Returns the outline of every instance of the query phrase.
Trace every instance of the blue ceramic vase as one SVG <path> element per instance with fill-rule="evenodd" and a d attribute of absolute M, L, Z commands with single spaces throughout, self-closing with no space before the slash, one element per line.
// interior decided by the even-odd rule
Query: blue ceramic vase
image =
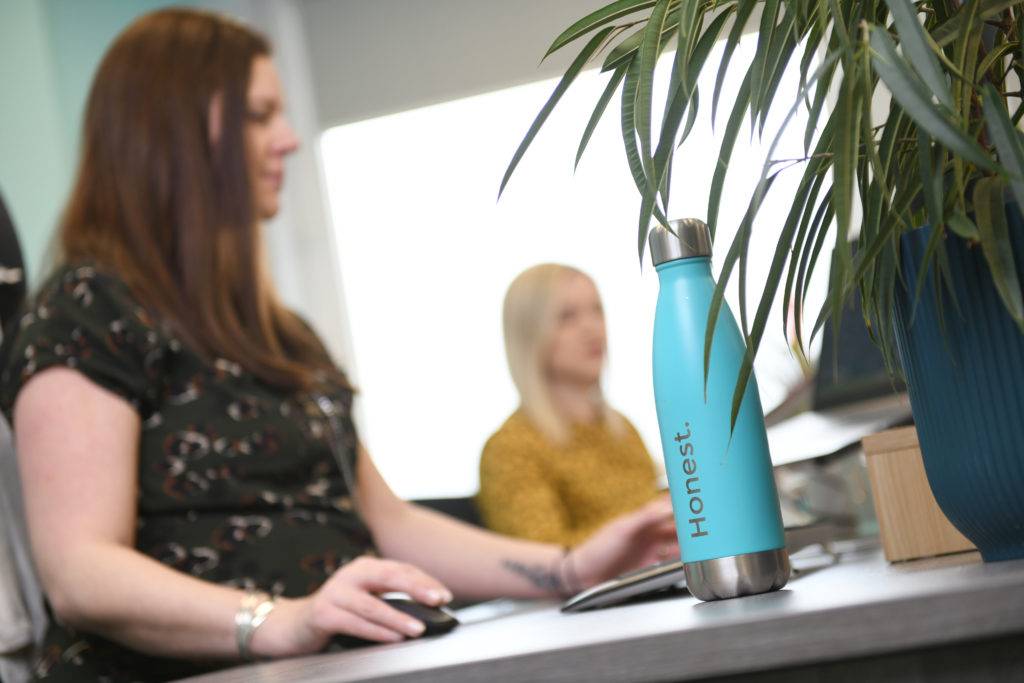
<path fill-rule="evenodd" d="M 1024 338 L 1003 305 L 980 247 L 952 235 L 945 241 L 957 307 L 945 290 L 941 294 L 945 326 L 942 330 L 933 276 L 929 273 L 914 309 L 914 288 L 932 228 L 926 227 L 903 234 L 901 241 L 902 284 L 896 287 L 895 325 L 898 353 L 904 370 L 927 477 L 937 502 L 952 524 L 977 546 L 986 562 L 1024 557 Z M 1020 280 L 1024 262 L 1024 220 L 1016 203 L 1006 207 L 1012 245 Z"/>

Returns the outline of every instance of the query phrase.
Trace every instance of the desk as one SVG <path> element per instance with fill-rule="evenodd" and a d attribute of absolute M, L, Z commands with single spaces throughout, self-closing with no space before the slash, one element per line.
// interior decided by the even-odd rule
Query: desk
<path fill-rule="evenodd" d="M 409 681 L 484 682 L 513 681 L 677 681 L 753 672 L 784 671 L 758 674 L 753 680 L 898 680 L 887 672 L 900 670 L 899 680 L 938 680 L 961 680 L 987 666 L 986 675 L 1009 681 L 1006 671 L 1024 671 L 1024 561 L 982 564 L 975 552 L 891 566 L 876 547 L 844 554 L 837 563 L 796 576 L 783 591 L 727 601 L 704 603 L 685 595 L 577 614 L 561 614 L 553 603 L 529 603 L 504 618 L 465 624 L 446 636 L 236 668 L 192 679 L 191 683 Z"/>

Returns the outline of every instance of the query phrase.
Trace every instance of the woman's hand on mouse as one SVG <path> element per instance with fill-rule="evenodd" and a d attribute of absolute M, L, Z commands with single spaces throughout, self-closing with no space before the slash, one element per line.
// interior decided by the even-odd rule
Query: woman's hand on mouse
<path fill-rule="evenodd" d="M 582 589 L 616 576 L 627 571 L 670 559 L 678 559 L 680 554 L 670 499 L 667 493 L 638 509 L 615 518 L 603 526 L 588 539 L 573 549 L 563 564 L 568 564 L 569 568 L 562 574 L 567 574 L 569 579 L 577 581 L 583 585 L 571 587 Z"/>
<path fill-rule="evenodd" d="M 433 606 L 444 605 L 452 599 L 452 594 L 444 585 L 418 568 L 405 563 L 369 557 L 360 557 L 339 568 L 314 594 L 298 599 L 279 598 L 274 609 L 253 636 L 252 649 L 257 656 L 270 657 L 291 656 L 318 652 L 325 647 L 332 636 L 341 634 L 378 642 L 394 642 L 421 635 L 425 629 L 422 623 L 387 604 L 376 596 L 388 592 L 404 592 L 418 602 Z"/>

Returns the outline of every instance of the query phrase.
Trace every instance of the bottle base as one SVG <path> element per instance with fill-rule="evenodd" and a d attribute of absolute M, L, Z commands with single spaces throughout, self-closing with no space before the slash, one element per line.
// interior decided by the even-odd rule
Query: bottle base
<path fill-rule="evenodd" d="M 769 550 L 683 564 L 688 591 L 703 602 L 764 593 L 780 589 L 788 582 L 791 571 L 788 554 L 785 548 Z"/>

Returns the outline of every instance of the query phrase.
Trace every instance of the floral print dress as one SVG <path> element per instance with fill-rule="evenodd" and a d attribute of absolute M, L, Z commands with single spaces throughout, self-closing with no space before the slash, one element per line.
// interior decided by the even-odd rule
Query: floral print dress
<path fill-rule="evenodd" d="M 215 583 L 293 597 L 306 595 L 318 588 L 336 569 L 358 556 L 374 552 L 371 534 L 353 506 L 353 496 L 327 439 L 332 429 L 317 404 L 319 395 L 333 403 L 340 448 L 350 478 L 355 470 L 356 434 L 350 418 L 352 391 L 335 385 L 318 394 L 286 393 L 265 384 L 228 359 L 203 360 L 135 300 L 123 281 L 86 263 L 62 266 L 41 289 L 31 308 L 12 329 L 3 350 L 0 405 L 9 421 L 18 391 L 35 375 L 52 366 L 71 367 L 96 384 L 128 401 L 139 414 L 142 426 L 138 449 L 137 550 L 179 571 Z M 99 637 L 65 628 L 53 620 L 35 665 L 38 679 L 57 681 L 135 681 L 168 680 L 216 668 L 216 664 L 165 659 L 140 654 Z"/>

